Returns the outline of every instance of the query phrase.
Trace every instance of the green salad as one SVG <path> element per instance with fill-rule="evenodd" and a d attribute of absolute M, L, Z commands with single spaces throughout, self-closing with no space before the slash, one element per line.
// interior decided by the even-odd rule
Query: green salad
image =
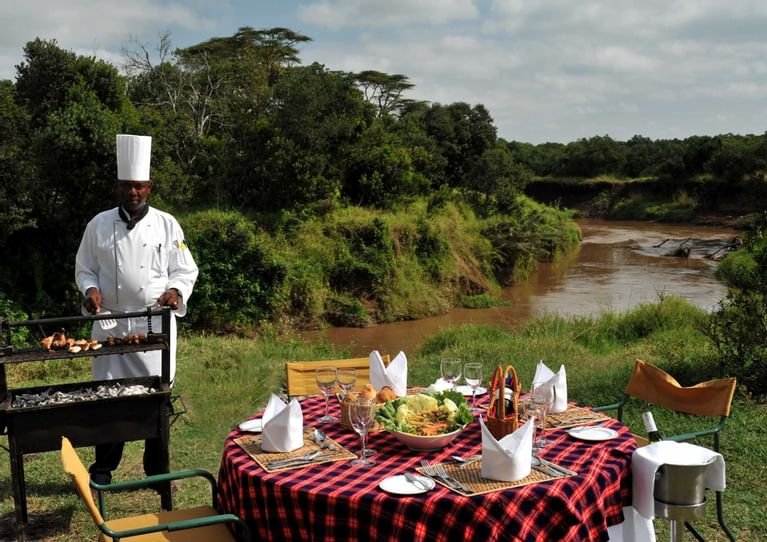
<path fill-rule="evenodd" d="M 387 430 L 407 433 L 424 436 L 431 436 L 449 433 L 461 428 L 474 420 L 463 394 L 455 391 L 449 390 L 430 394 L 419 393 L 391 400 L 378 407 L 376 414 L 376 420 Z"/>

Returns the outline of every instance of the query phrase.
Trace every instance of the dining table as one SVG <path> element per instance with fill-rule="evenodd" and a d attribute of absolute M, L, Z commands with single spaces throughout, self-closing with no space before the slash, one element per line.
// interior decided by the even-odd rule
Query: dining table
<path fill-rule="evenodd" d="M 355 466 L 348 460 L 308 464 L 295 468 L 269 472 L 240 444 L 249 433 L 236 426 L 226 438 L 218 478 L 219 508 L 221 512 L 236 514 L 248 523 L 253 540 L 390 541 L 518 540 L 523 541 L 610 541 L 608 531 L 624 521 L 624 509 L 631 504 L 631 458 L 637 444 L 628 428 L 612 417 L 601 420 L 600 426 L 611 430 L 611 438 L 603 440 L 581 440 L 565 429 L 547 429 L 547 445 L 538 451 L 541 458 L 570 471 L 572 475 L 469 496 L 439 483 L 429 491 L 404 495 L 384 490 L 378 484 L 392 476 L 415 472 L 424 460 L 432 464 L 454 464 L 453 456 L 470 457 L 482 453 L 481 426 L 476 417 L 450 444 L 439 450 L 429 452 L 410 450 L 386 430 L 369 433 L 368 446 L 374 450 L 372 466 Z M 332 442 L 346 450 L 359 454 L 360 436 L 340 423 L 320 424 L 318 420 L 326 412 L 323 396 L 312 396 L 301 400 L 305 428 L 320 428 Z M 340 406 L 336 401 L 331 408 L 331 414 L 340 417 Z"/>

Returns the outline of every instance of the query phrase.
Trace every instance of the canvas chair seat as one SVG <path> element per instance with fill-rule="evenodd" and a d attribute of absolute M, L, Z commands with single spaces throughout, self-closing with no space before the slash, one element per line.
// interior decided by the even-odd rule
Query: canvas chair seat
<path fill-rule="evenodd" d="M 180 510 L 166 511 L 122 518 L 106 521 L 106 526 L 110 529 L 116 531 L 123 531 L 145 527 L 217 515 L 218 513 L 215 509 L 209 506 L 201 506 L 193 508 Z M 203 527 L 173 532 L 165 531 L 130 537 L 130 542 L 163 542 L 167 541 L 190 542 L 202 542 L 235 540 L 226 524 L 220 523 Z M 112 542 L 112 538 L 102 533 L 99 538 L 99 542 Z"/>

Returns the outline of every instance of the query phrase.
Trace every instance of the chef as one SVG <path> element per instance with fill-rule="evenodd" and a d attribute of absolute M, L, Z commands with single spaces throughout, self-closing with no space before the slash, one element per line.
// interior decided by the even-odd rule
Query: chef
<path fill-rule="evenodd" d="M 198 268 L 185 242 L 184 234 L 177 220 L 171 215 L 149 206 L 148 199 L 152 189 L 150 177 L 151 137 L 119 134 L 116 140 L 117 170 L 116 194 L 119 206 L 97 214 L 87 225 L 77 252 L 75 266 L 75 280 L 83 296 L 83 309 L 92 314 L 142 311 L 151 306 L 167 306 L 172 309 L 170 335 L 170 380 L 172 385 L 175 376 L 176 358 L 176 316 L 183 317 L 198 274 Z M 161 351 L 152 351 L 93 357 L 92 372 L 94 380 L 103 380 L 161 375 Z M 95 463 L 90 467 L 91 479 L 97 483 L 111 483 L 111 472 L 116 469 L 122 457 L 123 443 L 96 445 Z M 102 329 L 100 321 L 94 321 L 92 337 L 103 341 L 109 336 L 121 337 L 147 333 L 147 318 L 117 319 L 118 326 L 107 330 Z M 159 464 L 159 439 L 146 440 L 144 455 L 144 468 L 147 475 L 163 473 L 165 466 Z M 152 321 L 153 330 L 161 330 L 161 316 L 155 316 Z"/>

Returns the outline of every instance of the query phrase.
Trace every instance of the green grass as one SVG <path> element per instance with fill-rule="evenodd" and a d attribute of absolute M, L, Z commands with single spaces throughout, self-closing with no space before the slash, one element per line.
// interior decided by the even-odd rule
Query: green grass
<path fill-rule="evenodd" d="M 419 352 L 408 352 L 411 385 L 426 385 L 438 377 L 440 357 L 451 355 L 483 363 L 487 375 L 497 365 L 513 364 L 527 386 L 539 358 L 555 369 L 563 362 L 567 367 L 569 398 L 587 404 L 606 404 L 618 399 L 636 358 L 642 358 L 669 370 L 685 385 L 713 377 L 716 369 L 714 351 L 699 329 L 704 314 L 676 298 L 666 298 L 656 304 L 643 306 L 627 314 L 607 314 L 599 318 L 542 318 L 515 332 L 491 326 L 466 325 L 450 328 L 431 338 Z M 171 429 L 171 468 L 203 467 L 217 474 L 224 438 L 236 423 L 264 406 L 270 392 L 279 391 L 283 383 L 283 363 L 290 359 L 329 359 L 349 354 L 325 344 L 308 344 L 283 336 L 249 339 L 193 335 L 180 338 L 176 392 L 181 393 L 188 412 Z M 765 471 L 767 466 L 767 404 L 739 392 L 723 435 L 723 453 L 727 462 L 728 487 L 725 493 L 725 515 L 738 540 L 767 540 Z M 32 539 L 63 541 L 94 539 L 94 527 L 62 472 L 57 452 L 28 455 L 25 460 Z M 117 515 L 157 510 L 160 500 L 151 492 L 122 493 L 107 501 L 110 514 Z M 0 540 L 10 536 L 13 510 L 8 461 L 0 462 Z M 116 479 L 141 478 L 141 443 L 129 443 Z M 182 481 L 174 499 L 178 507 L 206 501 L 208 489 L 198 481 Z M 660 430 L 669 433 L 679 430 L 692 420 L 654 410 Z M 697 523 L 707 540 L 725 540 L 716 527 L 714 505 L 709 504 L 706 517 Z M 38 382 L 42 375 L 22 372 L 20 367 L 11 375 L 9 385 L 16 388 L 32 379 Z M 70 367 L 65 378 L 88 380 L 88 367 L 82 364 L 79 375 Z M 627 420 L 634 431 L 643 432 L 638 409 Z M 668 538 L 664 521 L 657 521 L 659 541 Z M 79 449 L 86 462 L 92 459 L 90 448 Z M 8 446 L 5 436 L 0 444 Z"/>

